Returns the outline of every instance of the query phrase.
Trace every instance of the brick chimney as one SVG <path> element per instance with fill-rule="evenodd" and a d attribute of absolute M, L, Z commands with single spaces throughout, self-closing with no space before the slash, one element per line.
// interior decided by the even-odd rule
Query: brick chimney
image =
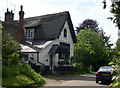
<path fill-rule="evenodd" d="M 17 39 L 19 43 L 23 38 L 24 36 L 24 15 L 23 6 L 21 5 L 20 9 L 22 10 L 20 11 L 19 12 L 19 25 L 18 36 Z"/>
<path fill-rule="evenodd" d="M 5 22 L 8 22 L 13 21 L 14 17 L 14 14 L 11 9 L 11 13 L 8 9 L 7 7 L 7 12 L 5 14 Z"/>

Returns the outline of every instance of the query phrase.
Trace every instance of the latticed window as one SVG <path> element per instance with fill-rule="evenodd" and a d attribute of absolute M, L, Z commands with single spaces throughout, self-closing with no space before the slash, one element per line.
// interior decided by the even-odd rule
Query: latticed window
<path fill-rule="evenodd" d="M 33 38 L 34 36 L 34 29 L 28 29 L 27 28 L 26 33 L 27 38 Z"/>
<path fill-rule="evenodd" d="M 70 57 L 70 44 L 62 43 L 60 43 L 60 47 L 59 56 L 60 59 L 69 59 Z"/>

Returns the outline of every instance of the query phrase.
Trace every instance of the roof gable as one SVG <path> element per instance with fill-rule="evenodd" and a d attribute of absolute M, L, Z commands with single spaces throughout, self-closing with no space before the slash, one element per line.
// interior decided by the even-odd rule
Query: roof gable
<path fill-rule="evenodd" d="M 17 41 L 18 27 L 18 22 L 14 21 L 10 21 L 12 22 L 2 22 L 3 27 L 3 31 L 2 29 L 3 33 L 8 33 L 12 36 L 10 37 L 14 37 L 12 38 Z"/>
<path fill-rule="evenodd" d="M 34 27 L 35 29 L 35 34 L 34 39 L 37 40 L 41 40 L 46 39 L 46 40 L 59 38 L 60 35 L 63 27 L 67 19 L 70 28 L 70 32 L 72 36 L 73 42 L 76 43 L 76 38 L 74 30 L 70 16 L 69 12 L 65 11 L 67 12 L 56 13 L 54 14 L 50 14 L 42 16 L 33 17 L 25 19 L 25 24 L 24 22 L 26 30 L 27 28 Z"/>
<path fill-rule="evenodd" d="M 70 34 L 71 32 L 73 42 L 76 43 L 76 38 L 74 30 L 70 16 L 69 12 L 65 11 L 67 12 L 62 12 L 53 14 L 43 15 L 44 16 L 31 17 L 24 19 L 24 25 L 25 29 L 32 28 L 34 28 L 35 29 L 34 40 L 52 40 L 58 38 L 59 38 L 60 35 L 63 27 L 64 27 L 65 22 L 68 21 L 68 23 L 70 30 Z M 3 23 L 4 29 L 6 31 L 11 34 L 14 39 L 17 40 L 18 25 L 18 21 L 12 21 L 14 22 L 6 23 L 7 22 Z M 9 30 L 6 30 L 7 29 Z"/>

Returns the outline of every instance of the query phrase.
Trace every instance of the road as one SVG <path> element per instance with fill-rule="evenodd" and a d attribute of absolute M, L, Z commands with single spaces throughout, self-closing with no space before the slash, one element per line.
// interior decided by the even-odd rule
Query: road
<path fill-rule="evenodd" d="M 109 88 L 109 86 L 104 84 L 96 84 L 95 79 L 95 74 L 84 74 L 80 75 L 67 75 L 55 77 L 49 77 L 44 80 L 46 80 L 46 84 L 43 86 L 39 88 Z"/>

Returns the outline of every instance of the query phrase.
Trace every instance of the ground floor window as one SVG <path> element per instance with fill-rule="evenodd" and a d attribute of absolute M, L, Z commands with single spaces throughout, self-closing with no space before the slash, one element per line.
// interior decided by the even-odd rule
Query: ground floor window
<path fill-rule="evenodd" d="M 59 55 L 59 59 L 69 59 L 70 57 L 70 44 L 62 43 L 60 43 L 60 50 Z"/>
<path fill-rule="evenodd" d="M 28 54 L 24 54 L 24 61 L 28 61 L 29 60 L 28 56 L 29 58 Z"/>

